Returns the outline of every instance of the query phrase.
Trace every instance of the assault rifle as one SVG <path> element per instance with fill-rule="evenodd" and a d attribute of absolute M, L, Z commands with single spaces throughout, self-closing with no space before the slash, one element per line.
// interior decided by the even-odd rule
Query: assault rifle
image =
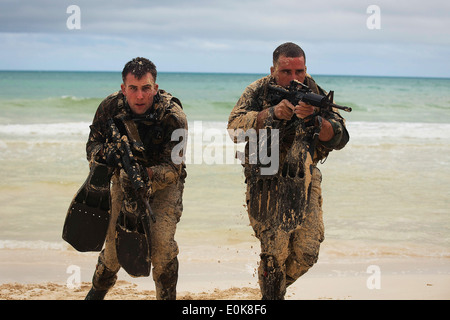
<path fill-rule="evenodd" d="M 292 80 L 288 89 L 276 86 L 269 85 L 269 88 L 273 91 L 272 96 L 272 101 L 275 103 L 279 103 L 281 100 L 286 99 L 295 106 L 301 101 L 316 107 L 320 108 L 320 113 L 331 112 L 333 108 L 339 109 L 347 112 L 351 112 L 352 108 L 345 106 L 338 105 L 333 102 L 334 91 L 330 91 L 326 96 L 314 93 L 312 91 L 309 87 L 302 83 L 296 80 Z"/>
<path fill-rule="evenodd" d="M 150 217 L 154 223 L 156 221 L 155 216 L 150 206 L 146 196 L 148 188 L 145 182 L 149 180 L 147 171 L 136 159 L 133 155 L 127 135 L 122 135 L 112 118 L 107 122 L 110 129 L 110 136 L 113 148 L 117 148 L 117 152 L 110 152 L 107 156 L 106 162 L 109 164 L 113 163 L 124 169 L 128 176 L 135 194 L 139 200 L 145 206 L 145 216 L 140 218 L 148 221 L 148 217 Z M 144 227 L 149 223 L 143 223 Z M 139 147 L 143 150 L 143 146 Z"/>

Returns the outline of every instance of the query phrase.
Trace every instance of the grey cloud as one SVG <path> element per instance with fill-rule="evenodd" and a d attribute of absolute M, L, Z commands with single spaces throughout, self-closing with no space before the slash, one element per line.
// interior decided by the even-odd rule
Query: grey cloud
<path fill-rule="evenodd" d="M 0 15 L 0 32 L 32 32 L 53 33 L 68 32 L 65 25 L 67 17 L 66 8 L 75 2 L 81 8 L 82 28 L 79 32 L 85 34 L 114 35 L 128 37 L 147 35 L 153 38 L 177 41 L 193 38 L 211 42 L 219 42 L 225 40 L 275 40 L 281 37 L 306 41 L 374 41 L 374 31 L 371 35 L 366 27 L 367 8 L 372 2 L 343 0 L 339 1 L 325 0 L 318 0 L 310 2 L 287 0 L 215 1 L 200 0 L 184 1 L 151 1 L 133 0 L 125 2 L 116 0 L 111 1 L 29 0 L 9 1 L 2 1 Z M 446 15 L 449 11 L 450 6 L 447 1 L 393 1 L 382 0 L 376 1 L 381 9 L 382 28 L 377 35 L 380 41 L 444 43 L 450 39 L 447 34 L 450 24 Z"/>
<path fill-rule="evenodd" d="M 441 72 L 440 61 L 447 61 L 450 40 L 449 35 L 450 21 L 447 17 L 450 7 L 447 1 L 427 1 L 411 0 L 407 1 L 369 0 L 322 0 L 310 1 L 288 0 L 230 0 L 226 1 L 200 0 L 154 1 L 130 0 L 126 2 L 117 0 L 104 1 L 70 0 L 1 0 L 0 5 L 0 38 L 3 42 L 4 53 L 0 53 L 3 62 L 18 56 L 26 60 L 27 54 L 42 57 L 35 62 L 48 67 L 49 60 L 54 68 L 69 63 L 71 68 L 95 69 L 96 66 L 109 69 L 138 54 L 151 55 L 166 70 L 177 70 L 186 71 L 186 59 L 193 68 L 187 71 L 203 70 L 249 72 L 264 71 L 271 60 L 271 54 L 275 46 L 285 41 L 292 41 L 300 44 L 307 52 L 309 64 L 308 68 L 324 73 L 346 73 L 347 67 L 354 67 L 347 73 L 364 72 L 373 74 L 373 70 L 389 74 L 389 64 L 402 67 L 407 72 L 406 65 L 417 66 L 413 58 L 418 56 L 417 52 L 429 53 L 429 64 L 436 65 L 433 75 Z M 74 31 L 66 29 L 67 7 L 75 3 L 81 8 L 81 30 Z M 375 2 L 381 8 L 381 30 L 370 30 L 366 27 L 367 7 Z M 9 62 L 4 62 L 4 67 L 12 68 Z"/>

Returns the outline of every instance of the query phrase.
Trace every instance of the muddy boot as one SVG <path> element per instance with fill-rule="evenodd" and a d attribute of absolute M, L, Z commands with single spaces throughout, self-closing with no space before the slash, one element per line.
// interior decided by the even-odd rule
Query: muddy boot
<path fill-rule="evenodd" d="M 90 291 L 88 293 L 85 298 L 85 300 L 104 300 L 105 295 L 107 294 L 108 290 L 97 290 L 93 288 L 95 287 L 91 287 Z"/>
<path fill-rule="evenodd" d="M 174 258 L 166 267 L 163 274 L 155 281 L 156 293 L 156 300 L 176 300 L 176 288 L 178 277 L 178 259 Z"/>
<path fill-rule="evenodd" d="M 274 257 L 266 254 L 261 254 L 261 263 L 259 275 L 260 285 L 262 296 L 262 300 L 284 300 L 284 296 L 286 292 L 286 283 L 285 276 L 279 265 Z"/>
<path fill-rule="evenodd" d="M 85 298 L 85 300 L 103 300 L 109 289 L 113 287 L 117 279 L 117 271 L 111 271 L 103 264 L 99 258 L 97 266 L 94 274 L 92 283 L 93 283 L 92 287 Z"/>

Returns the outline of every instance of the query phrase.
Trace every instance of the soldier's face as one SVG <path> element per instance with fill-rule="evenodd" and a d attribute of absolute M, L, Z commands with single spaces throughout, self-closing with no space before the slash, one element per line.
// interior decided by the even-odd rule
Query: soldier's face
<path fill-rule="evenodd" d="M 126 77 L 124 82 L 121 86 L 122 92 L 126 97 L 129 105 L 132 111 L 136 114 L 143 114 L 152 106 L 154 97 L 157 93 L 158 89 L 158 86 L 155 82 L 151 73 L 148 73 L 138 80 L 133 74 L 129 73 Z"/>
<path fill-rule="evenodd" d="M 277 84 L 284 87 L 288 86 L 292 80 L 296 80 L 302 82 L 305 80 L 306 74 L 306 70 L 305 61 L 304 57 L 292 57 L 280 56 L 277 63 L 271 67 L 271 74 L 275 79 Z"/>

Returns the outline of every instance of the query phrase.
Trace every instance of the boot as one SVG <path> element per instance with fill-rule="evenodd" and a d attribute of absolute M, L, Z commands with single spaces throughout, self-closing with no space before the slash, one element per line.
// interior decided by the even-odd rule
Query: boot
<path fill-rule="evenodd" d="M 284 296 L 286 292 L 286 282 L 285 275 L 281 268 L 274 257 L 266 254 L 261 254 L 261 262 L 259 275 L 260 285 L 262 296 L 262 300 L 284 300 Z"/>
<path fill-rule="evenodd" d="M 155 279 L 156 297 L 157 300 L 176 300 L 176 288 L 178 276 L 178 260 L 179 259 L 175 258 L 165 267 L 164 272 L 156 281 Z"/>
<path fill-rule="evenodd" d="M 85 298 L 85 300 L 103 300 L 109 289 L 113 287 L 117 279 L 117 271 L 113 271 L 109 269 L 105 266 L 101 260 L 101 256 L 100 256 L 97 264 L 92 283 L 92 287 Z"/>
<path fill-rule="evenodd" d="M 95 287 L 91 287 L 90 291 L 88 293 L 85 298 L 85 300 L 104 300 L 105 295 L 107 294 L 108 290 L 97 290 L 93 288 Z"/>

